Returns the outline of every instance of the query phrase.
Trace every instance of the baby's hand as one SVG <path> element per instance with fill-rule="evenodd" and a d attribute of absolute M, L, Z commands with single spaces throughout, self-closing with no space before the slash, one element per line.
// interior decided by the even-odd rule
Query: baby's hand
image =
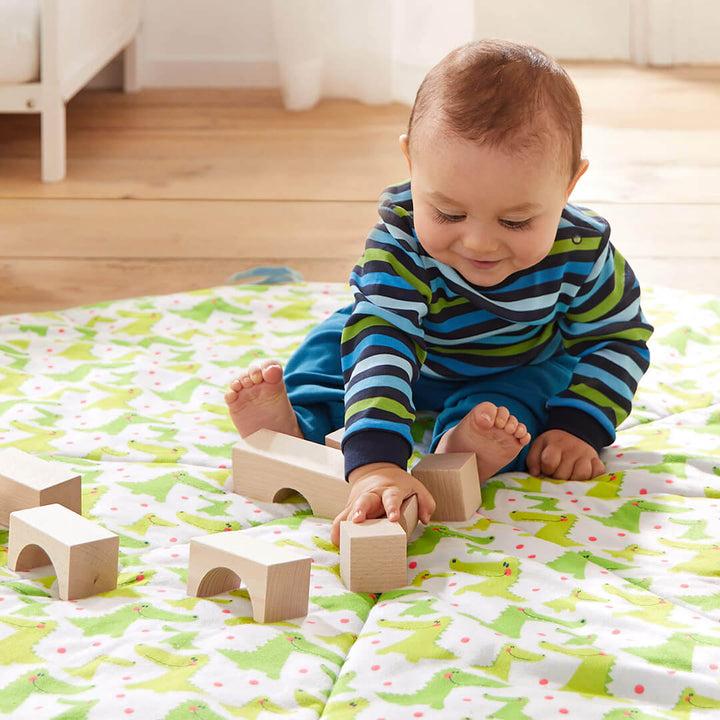
<path fill-rule="evenodd" d="M 356 469 L 349 475 L 350 493 L 346 506 L 334 520 L 331 532 L 331 541 L 339 546 L 340 522 L 348 519 L 360 523 L 366 519 L 386 516 L 392 521 L 398 521 L 400 506 L 405 499 L 415 494 L 418 501 L 418 516 L 421 522 L 428 524 L 435 507 L 435 502 L 430 493 L 420 481 L 398 466 L 391 463 L 373 463 Z"/>
<path fill-rule="evenodd" d="M 605 473 L 606 469 L 597 452 L 591 445 L 568 432 L 554 428 L 543 433 L 532 442 L 527 457 L 527 463 L 528 471 L 533 475 L 542 475 L 556 479 L 580 481 L 589 480 Z"/>

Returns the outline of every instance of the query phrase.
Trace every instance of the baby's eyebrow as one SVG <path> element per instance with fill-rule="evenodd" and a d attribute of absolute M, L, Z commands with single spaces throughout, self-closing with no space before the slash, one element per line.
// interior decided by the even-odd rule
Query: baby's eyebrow
<path fill-rule="evenodd" d="M 535 212 L 541 209 L 541 207 L 538 203 L 527 202 L 505 209 L 502 214 L 519 213 L 530 213 Z"/>
<path fill-rule="evenodd" d="M 541 204 L 530 202 L 525 202 L 505 209 L 500 213 L 501 217 L 507 214 L 520 213 L 525 213 L 532 214 L 542 209 Z M 461 207 L 461 204 L 446 195 L 440 191 L 432 191 L 425 193 L 430 200 L 447 204 L 453 207 Z"/>
<path fill-rule="evenodd" d="M 447 196 L 443 193 L 439 191 L 430 191 L 426 193 L 429 199 L 456 205 L 460 205 L 451 198 Z"/>

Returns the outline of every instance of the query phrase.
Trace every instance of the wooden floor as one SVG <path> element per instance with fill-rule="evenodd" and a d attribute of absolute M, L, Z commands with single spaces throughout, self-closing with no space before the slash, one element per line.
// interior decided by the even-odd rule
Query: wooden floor
<path fill-rule="evenodd" d="M 206 287 L 224 283 L 232 273 L 260 265 L 289 265 L 308 279 L 344 282 L 375 219 L 375 200 L 384 186 L 408 174 L 396 140 L 407 122 L 407 106 L 369 107 L 350 101 L 328 100 L 310 112 L 285 113 L 276 90 L 145 90 L 133 96 L 111 91 L 84 91 L 68 104 L 68 180 L 55 184 L 39 183 L 39 120 L 32 115 L 0 115 L 0 314 L 62 308 L 88 302 Z M 629 259 L 644 285 L 667 285 L 705 293 L 720 291 L 720 68 L 656 70 L 598 64 L 568 66 L 583 99 L 586 119 L 585 152 L 591 163 L 572 200 L 592 206 L 611 220 L 614 242 Z"/>

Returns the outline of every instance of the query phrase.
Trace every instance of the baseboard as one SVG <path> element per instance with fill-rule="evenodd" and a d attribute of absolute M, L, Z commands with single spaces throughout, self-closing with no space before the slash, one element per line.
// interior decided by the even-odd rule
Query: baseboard
<path fill-rule="evenodd" d="M 234 60 L 183 60 L 167 59 L 165 60 L 147 60 L 142 63 L 140 70 L 140 82 L 142 87 L 201 87 L 205 88 L 240 87 L 278 87 L 280 83 L 277 63 L 272 61 L 257 61 L 253 62 Z"/>

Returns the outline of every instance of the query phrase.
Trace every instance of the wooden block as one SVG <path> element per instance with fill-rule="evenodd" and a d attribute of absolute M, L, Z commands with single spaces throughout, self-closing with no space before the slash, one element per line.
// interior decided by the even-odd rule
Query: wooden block
<path fill-rule="evenodd" d="M 416 495 L 412 495 L 402 503 L 400 510 L 400 516 L 398 522 L 405 532 L 408 540 L 409 540 L 418 523 L 418 503 Z"/>
<path fill-rule="evenodd" d="M 232 451 L 233 483 L 234 492 L 264 502 L 280 502 L 292 491 L 297 491 L 308 501 L 314 515 L 332 519 L 345 507 L 349 493 L 349 484 L 345 481 L 343 455 L 339 450 L 273 431 L 261 429 L 234 445 Z"/>
<path fill-rule="evenodd" d="M 465 521 L 471 518 L 481 503 L 482 498 L 475 453 L 441 453 L 425 455 L 412 469 L 411 473 L 425 485 L 436 501 L 436 509 L 430 519 L 437 521 Z"/>
<path fill-rule="evenodd" d="M 259 623 L 274 622 L 307 615 L 308 606 L 311 558 L 286 548 L 279 547 L 256 538 L 242 531 L 228 531 L 191 539 L 187 587 L 188 595 L 206 597 L 239 588 L 241 580 L 246 584 L 252 604 L 254 620 Z"/>
<path fill-rule="evenodd" d="M 340 569 L 341 577 L 347 588 L 354 592 L 382 592 L 407 586 L 407 535 L 399 523 L 380 518 L 364 520 L 361 524 L 343 520 L 340 525 Z"/>
<path fill-rule="evenodd" d="M 342 440 L 344 435 L 345 428 L 343 427 L 330 433 L 325 436 L 325 445 L 339 450 L 341 449 Z"/>
<path fill-rule="evenodd" d="M 81 477 L 62 463 L 49 461 L 12 447 L 0 449 L 0 525 L 7 527 L 10 513 L 19 510 L 56 503 L 63 505 L 76 513 L 81 514 Z"/>
<path fill-rule="evenodd" d="M 99 525 L 57 503 L 13 512 L 10 516 L 9 529 L 8 566 L 12 571 L 26 570 L 52 563 L 57 577 L 59 598 L 63 600 L 73 600 L 113 590 L 117 585 L 119 538 Z"/>

